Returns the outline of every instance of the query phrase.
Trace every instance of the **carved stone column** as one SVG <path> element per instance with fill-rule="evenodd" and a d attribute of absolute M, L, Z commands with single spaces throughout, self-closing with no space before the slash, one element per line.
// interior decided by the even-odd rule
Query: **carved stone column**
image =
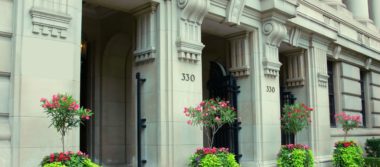
<path fill-rule="evenodd" d="M 303 50 L 298 50 L 300 51 L 286 53 L 285 55 L 287 58 L 286 67 L 287 71 L 286 78 L 286 83 L 287 87 L 294 87 L 303 86 L 305 83 L 305 70 L 304 57 L 305 51 Z"/>
<path fill-rule="evenodd" d="M 380 1 L 378 0 L 369 0 L 370 14 L 370 15 L 378 29 L 380 28 Z"/>
<path fill-rule="evenodd" d="M 282 64 L 279 62 L 278 55 L 278 48 L 280 45 L 283 39 L 285 39 L 287 35 L 287 31 L 286 26 L 282 23 L 275 20 L 271 20 L 266 22 L 263 24 L 263 32 L 265 36 L 265 46 L 264 50 L 265 54 L 263 63 L 264 69 L 264 73 L 266 77 L 274 77 L 274 78 L 278 76 L 278 73 Z"/>
<path fill-rule="evenodd" d="M 309 104 L 314 110 L 312 114 L 312 122 L 310 130 L 311 144 L 313 151 L 314 151 L 317 163 L 321 163 L 325 162 L 330 159 L 331 149 L 331 137 L 329 133 L 325 133 L 330 131 L 329 112 L 329 102 L 328 91 L 327 56 L 327 52 L 329 44 L 329 41 L 321 38 L 317 36 L 312 36 L 310 40 L 310 46 L 308 51 L 307 60 L 308 74 L 308 78 L 310 86 L 309 90 L 308 95 Z"/>
<path fill-rule="evenodd" d="M 204 18 L 207 13 L 209 5 L 209 0 L 178 0 L 178 6 L 182 11 L 180 15 L 179 26 L 179 33 L 177 43 L 178 55 L 179 59 L 192 62 L 198 62 L 201 58 L 202 50 L 204 46 L 201 41 L 201 24 Z"/>
<path fill-rule="evenodd" d="M 368 0 L 346 0 L 347 4 L 347 8 L 351 11 L 355 19 L 364 24 L 367 25 L 373 22 L 369 19 L 369 11 Z"/>
<path fill-rule="evenodd" d="M 249 71 L 250 65 L 249 66 L 250 61 L 249 56 L 250 58 L 249 39 L 249 34 L 248 32 L 244 32 L 239 34 L 235 34 L 229 37 L 230 45 L 230 59 L 229 57 L 230 66 L 229 71 L 236 77 L 240 77 L 247 76 L 249 75 Z"/>
<path fill-rule="evenodd" d="M 135 15 L 137 18 L 137 30 L 136 49 L 134 52 L 135 58 L 135 62 L 138 63 L 147 61 L 154 60 L 156 56 L 156 50 L 157 30 L 156 32 L 157 27 L 157 23 L 156 19 L 157 19 L 156 11 L 158 4 L 159 3 L 153 2 L 145 5 L 139 8 L 135 11 Z"/>

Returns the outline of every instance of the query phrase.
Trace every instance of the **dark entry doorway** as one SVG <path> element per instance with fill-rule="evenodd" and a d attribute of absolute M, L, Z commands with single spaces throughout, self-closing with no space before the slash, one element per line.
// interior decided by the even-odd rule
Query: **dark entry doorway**
<path fill-rule="evenodd" d="M 239 92 L 239 87 L 236 83 L 236 79 L 231 75 L 229 73 L 224 67 L 224 66 L 219 63 L 215 62 L 210 62 L 210 75 L 209 79 L 207 83 L 207 87 L 209 92 L 209 98 L 218 98 L 229 101 L 231 106 L 237 109 L 237 96 Z M 230 151 L 236 155 L 236 158 L 238 161 L 241 156 L 239 153 L 238 138 L 238 132 L 240 128 L 240 122 L 236 121 L 233 125 L 225 125 L 216 133 L 214 142 L 213 147 L 222 147 L 229 148 Z"/>

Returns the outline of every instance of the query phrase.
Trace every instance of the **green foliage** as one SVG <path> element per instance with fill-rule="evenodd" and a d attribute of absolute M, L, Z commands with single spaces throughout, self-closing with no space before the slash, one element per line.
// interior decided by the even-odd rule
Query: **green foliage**
<path fill-rule="evenodd" d="M 211 132 L 212 136 L 208 136 L 209 144 L 211 146 L 213 146 L 214 137 L 218 130 L 225 124 L 231 124 L 235 122 L 237 116 L 236 112 L 234 108 L 230 106 L 228 101 L 224 101 L 218 98 L 212 99 L 202 101 L 198 106 L 194 107 L 185 108 L 184 111 L 185 116 L 190 118 L 187 122 L 190 125 L 192 125 L 204 127 Z"/>
<path fill-rule="evenodd" d="M 96 164 L 91 161 L 91 159 L 89 159 L 87 155 L 79 151 L 78 152 L 78 153 L 69 152 L 61 153 L 53 153 L 48 156 L 44 157 L 41 163 L 41 166 L 44 167 L 90 167 L 98 167 L 100 166 Z M 62 165 L 60 166 L 53 166 L 55 165 Z"/>
<path fill-rule="evenodd" d="M 277 164 L 280 167 L 314 167 L 314 161 L 313 154 L 309 147 L 305 145 L 299 145 L 301 144 L 296 145 L 290 144 L 291 145 L 282 146 L 282 147 L 278 155 Z"/>
<path fill-rule="evenodd" d="M 285 104 L 281 118 L 281 126 L 285 133 L 291 133 L 295 134 L 300 131 L 307 126 L 308 126 L 311 121 L 310 116 L 310 112 L 314 110 L 303 104 L 297 103 L 295 104 Z"/>
<path fill-rule="evenodd" d="M 368 139 L 366 140 L 365 149 L 368 157 L 380 157 L 380 139 L 379 139 L 371 138 L 373 139 Z"/>
<path fill-rule="evenodd" d="M 43 167 L 67 167 L 60 162 L 53 162 L 55 163 L 51 163 L 43 165 Z"/>
<path fill-rule="evenodd" d="M 345 142 L 347 141 L 340 141 L 335 144 L 335 148 L 333 156 L 333 163 L 334 167 L 363 167 L 364 165 L 363 151 L 362 150 L 355 142 L 351 141 Z"/>
<path fill-rule="evenodd" d="M 380 167 L 380 158 L 367 157 L 363 159 L 365 160 L 365 166 L 368 167 Z"/>
<path fill-rule="evenodd" d="M 198 149 L 195 154 L 192 155 L 190 159 L 189 167 L 239 167 L 239 164 L 236 162 L 235 157 L 233 154 L 229 153 L 227 149 L 223 148 L 218 148 L 220 149 L 214 148 L 201 148 L 203 149 Z"/>
<path fill-rule="evenodd" d="M 219 157 L 213 154 L 209 154 L 202 158 L 202 160 L 200 162 L 200 166 L 203 167 L 218 167 L 223 166 L 221 161 Z"/>

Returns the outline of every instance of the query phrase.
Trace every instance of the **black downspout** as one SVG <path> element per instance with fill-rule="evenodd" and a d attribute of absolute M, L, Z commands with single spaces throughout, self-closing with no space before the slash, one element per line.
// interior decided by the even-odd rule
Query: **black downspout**
<path fill-rule="evenodd" d="M 141 118 L 141 88 L 142 84 L 147 80 L 145 78 L 141 78 L 141 77 L 140 73 L 136 73 L 137 85 L 137 134 L 137 151 L 138 163 L 138 167 L 142 167 L 145 162 L 146 164 L 146 160 L 142 160 L 141 149 L 141 137 L 143 128 L 147 127 L 146 126 L 145 124 L 146 120 L 145 118 Z"/>

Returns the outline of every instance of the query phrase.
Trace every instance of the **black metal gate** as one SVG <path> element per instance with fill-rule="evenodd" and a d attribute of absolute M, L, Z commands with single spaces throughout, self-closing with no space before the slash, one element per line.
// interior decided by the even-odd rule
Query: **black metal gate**
<path fill-rule="evenodd" d="M 283 112 L 283 108 L 285 104 L 294 104 L 296 100 L 296 98 L 291 92 L 287 91 L 286 92 L 284 87 L 281 87 L 280 90 L 280 95 L 281 113 L 282 116 Z M 284 133 L 282 129 L 281 132 L 281 143 L 282 145 L 289 144 L 294 144 L 295 142 L 295 138 L 294 134 L 292 134 Z"/>
<path fill-rule="evenodd" d="M 237 96 L 239 92 L 239 87 L 236 83 L 236 79 L 231 75 L 228 72 L 220 63 L 214 62 L 210 62 L 210 71 L 209 80 L 207 84 L 207 87 L 209 91 L 209 98 L 220 98 L 229 101 L 231 106 L 237 109 Z M 235 154 L 237 162 L 240 158 L 242 156 L 239 152 L 238 137 L 238 133 L 241 128 L 240 125 L 241 124 L 238 120 L 232 125 L 225 125 L 216 133 L 213 146 L 216 147 L 222 147 L 229 148 L 231 152 Z"/>

